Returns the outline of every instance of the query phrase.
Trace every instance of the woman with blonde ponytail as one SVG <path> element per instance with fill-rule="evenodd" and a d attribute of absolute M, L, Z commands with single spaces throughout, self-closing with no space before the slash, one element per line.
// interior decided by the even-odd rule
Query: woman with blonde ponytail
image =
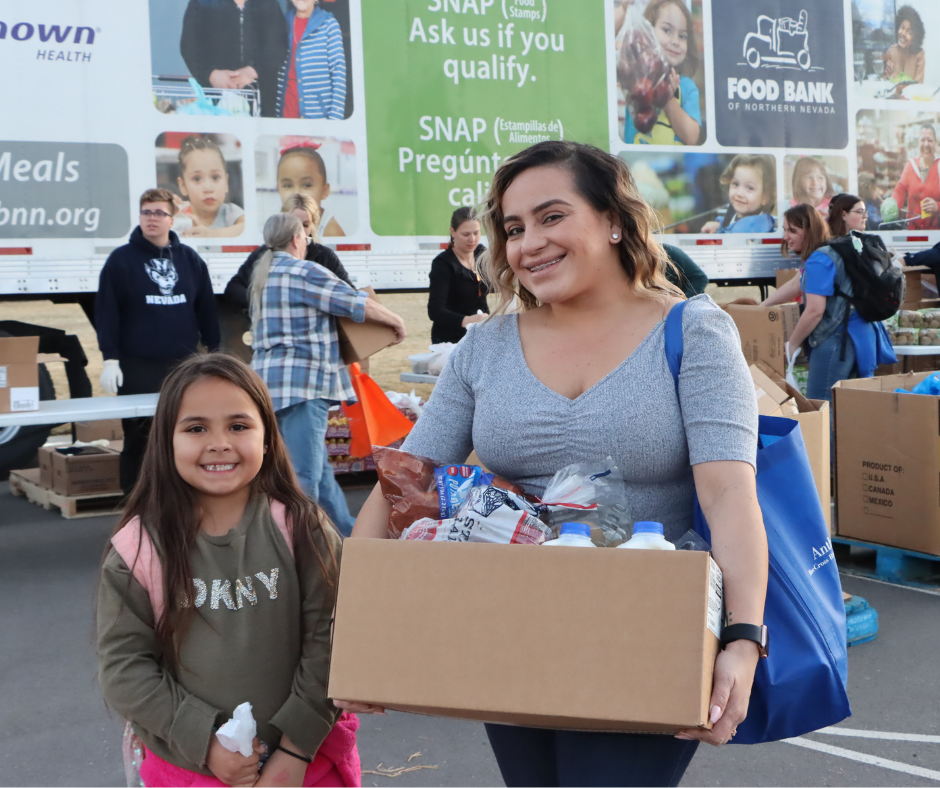
<path fill-rule="evenodd" d="M 726 609 L 735 622 L 762 625 L 768 563 L 765 532 L 756 496 L 757 411 L 753 385 L 733 322 L 706 294 L 691 298 L 679 314 L 684 351 L 677 383 L 665 355 L 665 317 L 685 298 L 665 277 L 667 258 L 652 231 L 653 216 L 623 161 L 593 146 L 550 140 L 508 158 L 495 174 L 481 216 L 490 245 L 484 271 L 500 300 L 495 315 L 468 332 L 454 350 L 421 417 L 401 448 L 444 466 L 463 462 L 473 449 L 487 468 L 540 497 L 553 474 L 572 463 L 594 463 L 608 457 L 622 470 L 632 518 L 663 523 L 666 538 L 675 540 L 692 527 L 695 493 L 711 527 L 714 556 L 723 571 Z M 683 730 L 676 737 L 545 730 L 488 724 L 487 732 L 506 785 L 678 785 L 700 741 L 724 745 L 745 716 L 759 653 L 756 643 L 734 640 L 718 655 L 710 711 L 713 729 Z M 387 538 L 390 505 L 377 487 L 361 510 L 352 536 Z M 334 701 L 340 708 L 367 713 L 380 710 L 364 702 Z M 514 298 L 522 304 L 520 313 L 507 312 Z M 547 654 L 543 669 L 557 669 Z"/>

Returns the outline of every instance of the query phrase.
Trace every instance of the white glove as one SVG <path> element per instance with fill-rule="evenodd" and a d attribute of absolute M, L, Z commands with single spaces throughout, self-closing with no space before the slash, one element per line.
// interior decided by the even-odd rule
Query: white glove
<path fill-rule="evenodd" d="M 799 387 L 798 383 L 793 372 L 793 368 L 796 360 L 800 352 L 800 347 L 798 347 L 791 353 L 789 342 L 785 342 L 786 368 L 786 373 L 785 377 L 788 384 L 798 389 Z"/>
<path fill-rule="evenodd" d="M 110 394 L 117 394 L 119 389 L 123 384 L 123 374 L 120 367 L 119 361 L 115 359 L 104 360 L 104 367 L 100 379 L 100 384 L 105 391 Z"/>

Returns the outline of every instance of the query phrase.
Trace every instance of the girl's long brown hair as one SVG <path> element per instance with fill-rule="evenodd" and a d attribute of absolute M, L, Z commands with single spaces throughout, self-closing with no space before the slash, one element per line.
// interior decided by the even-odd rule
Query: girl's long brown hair
<path fill-rule="evenodd" d="M 681 290 L 669 283 L 665 276 L 666 267 L 673 265 L 660 244 L 653 236 L 654 213 L 639 193 L 628 167 L 624 161 L 594 146 L 567 141 L 546 141 L 534 145 L 506 159 L 495 173 L 490 190 L 478 215 L 490 244 L 482 265 L 485 280 L 499 296 L 499 304 L 494 314 L 504 313 L 516 296 L 525 311 L 540 305 L 535 296 L 519 283 L 509 265 L 506 253 L 507 236 L 502 208 L 503 197 L 515 178 L 528 169 L 536 167 L 556 167 L 570 172 L 576 192 L 600 213 L 610 212 L 621 223 L 622 237 L 617 245 L 621 266 L 639 294 L 650 297 L 661 296 L 685 297 Z"/>
<path fill-rule="evenodd" d="M 334 527 L 322 510 L 305 495 L 299 486 L 279 431 L 270 394 L 260 377 L 247 365 L 236 358 L 218 353 L 193 355 L 173 370 L 163 383 L 138 482 L 130 494 L 126 507 L 114 534 L 136 516 L 147 529 L 162 562 L 165 615 L 156 625 L 156 635 L 170 670 L 178 666 L 180 645 L 195 609 L 185 600 L 193 598 L 193 578 L 190 557 L 201 524 L 196 493 L 179 475 L 174 459 L 173 436 L 183 396 L 188 387 L 201 379 L 214 377 L 230 382 L 247 393 L 258 409 L 264 429 L 266 451 L 260 471 L 251 483 L 252 491 L 285 504 L 287 517 L 292 524 L 293 550 L 298 572 L 301 576 L 314 560 L 330 587 L 335 588 L 338 575 L 338 562 L 328 540 L 319 533 L 322 529 Z"/>
<path fill-rule="evenodd" d="M 841 237 L 848 234 L 848 230 L 845 222 L 844 214 L 853 209 L 856 204 L 862 201 L 860 197 L 852 194 L 842 193 L 831 200 L 829 207 L 829 216 L 828 221 L 830 233 L 833 238 Z"/>
<path fill-rule="evenodd" d="M 811 254 L 830 241 L 829 227 L 814 207 L 804 203 L 790 208 L 784 214 L 784 220 L 791 226 L 804 231 L 804 240 L 803 247 L 800 253 L 801 260 L 805 262 Z M 781 255 L 788 258 L 790 252 L 787 242 L 783 241 L 781 245 Z"/>

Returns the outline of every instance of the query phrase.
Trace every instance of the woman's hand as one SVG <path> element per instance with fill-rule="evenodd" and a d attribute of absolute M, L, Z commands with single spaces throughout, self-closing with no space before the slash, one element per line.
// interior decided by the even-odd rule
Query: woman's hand
<path fill-rule="evenodd" d="M 217 737 L 212 735 L 206 763 L 207 767 L 221 782 L 231 786 L 253 786 L 258 778 L 258 771 L 259 755 L 264 752 L 264 747 L 256 737 L 253 741 L 253 754 L 247 758 L 238 752 L 231 752 L 224 747 Z"/>
<path fill-rule="evenodd" d="M 396 340 L 393 344 L 398 344 L 406 338 L 407 333 L 404 321 L 400 316 L 396 314 L 374 299 L 370 298 L 366 300 L 365 311 L 365 319 L 372 320 L 381 323 L 390 327 L 395 331 L 396 336 Z"/>
<path fill-rule="evenodd" d="M 747 716 L 750 694 L 759 657 L 757 645 L 749 641 L 742 640 L 729 643 L 716 659 L 713 690 L 710 702 L 710 719 L 713 724 L 712 730 L 696 729 L 686 729 L 679 732 L 675 737 L 684 740 L 696 740 L 717 746 L 725 744 L 736 734 L 738 724 Z"/>
<path fill-rule="evenodd" d="M 370 704 L 341 700 L 333 700 L 333 704 L 338 708 L 349 713 L 360 714 L 374 714 L 385 715 L 386 711 L 384 707 Z"/>
<path fill-rule="evenodd" d="M 717 221 L 711 221 L 703 225 L 700 232 L 704 233 L 709 234 L 717 233 L 718 229 L 720 229 L 720 223 Z"/>
<path fill-rule="evenodd" d="M 236 82 L 236 78 L 237 72 L 226 70 L 213 70 L 210 74 L 209 79 L 210 85 L 215 88 L 222 89 L 233 89 L 237 87 Z"/>
<path fill-rule="evenodd" d="M 256 70 L 251 66 L 246 66 L 232 72 L 234 86 L 238 89 L 242 89 L 247 87 L 258 80 L 258 75 Z"/>
<path fill-rule="evenodd" d="M 940 205 L 938 205 L 938 201 L 932 198 L 924 198 L 921 202 L 921 212 L 931 216 L 937 215 L 940 211 Z"/>

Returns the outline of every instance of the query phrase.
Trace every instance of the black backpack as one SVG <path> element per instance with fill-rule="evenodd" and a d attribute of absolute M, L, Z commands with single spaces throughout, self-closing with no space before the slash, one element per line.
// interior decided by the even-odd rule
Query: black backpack
<path fill-rule="evenodd" d="M 855 309 L 862 319 L 868 322 L 880 322 L 896 314 L 903 303 L 905 291 L 905 278 L 903 272 L 892 264 L 891 257 L 879 235 L 852 232 L 851 234 L 831 241 L 829 246 L 841 256 L 846 274 L 851 282 L 854 295 L 849 296 L 836 287 L 835 294 L 847 300 Z"/>

